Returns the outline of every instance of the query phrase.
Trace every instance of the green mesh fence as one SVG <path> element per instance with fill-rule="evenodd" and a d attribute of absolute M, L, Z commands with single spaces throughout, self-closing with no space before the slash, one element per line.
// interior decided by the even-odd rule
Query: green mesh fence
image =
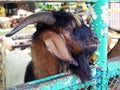
<path fill-rule="evenodd" d="M 117 57 L 116 57 L 109 59 L 108 64 L 108 76 L 107 74 L 108 82 L 108 89 L 111 90 L 120 90 L 120 56 L 119 56 Z"/>
<path fill-rule="evenodd" d="M 109 90 L 120 90 L 120 74 L 116 75 L 112 76 L 114 77 L 109 78 L 108 84 L 109 88 Z"/>

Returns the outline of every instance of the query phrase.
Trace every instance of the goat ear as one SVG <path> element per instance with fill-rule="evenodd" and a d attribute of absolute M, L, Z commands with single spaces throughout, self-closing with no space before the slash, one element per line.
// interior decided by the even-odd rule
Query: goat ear
<path fill-rule="evenodd" d="M 60 59 L 71 64 L 74 64 L 72 65 L 78 66 L 78 63 L 76 61 L 71 55 L 68 49 L 64 40 L 61 36 L 57 35 L 53 35 L 52 37 L 47 39 L 44 41 L 47 48 L 50 53 Z"/>

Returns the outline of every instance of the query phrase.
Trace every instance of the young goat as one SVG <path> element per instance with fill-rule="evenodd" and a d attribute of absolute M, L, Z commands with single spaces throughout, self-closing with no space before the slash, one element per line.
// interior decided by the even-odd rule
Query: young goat
<path fill-rule="evenodd" d="M 25 82 L 27 82 L 33 80 L 38 79 L 52 75 L 65 71 L 69 69 L 75 74 L 78 75 L 83 82 L 91 79 L 91 72 L 87 59 L 89 55 L 90 58 L 90 56 L 97 48 L 99 43 L 98 40 L 95 35 L 90 29 L 90 28 L 85 25 L 80 19 L 79 17 L 71 13 L 63 11 L 45 11 L 47 12 L 43 12 L 36 14 L 32 15 L 26 18 L 14 29 L 9 33 L 5 36 L 11 36 L 29 24 L 37 23 L 36 27 L 36 31 L 33 36 L 32 47 L 31 45 L 32 53 L 32 61 L 28 66 L 26 71 Z"/>

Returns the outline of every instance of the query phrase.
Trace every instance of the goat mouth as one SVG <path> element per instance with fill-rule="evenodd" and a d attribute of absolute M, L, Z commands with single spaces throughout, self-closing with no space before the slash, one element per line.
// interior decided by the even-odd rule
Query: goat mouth
<path fill-rule="evenodd" d="M 86 45 L 89 47 L 98 47 L 99 44 L 92 44 L 90 45 Z"/>
<path fill-rule="evenodd" d="M 92 52 L 97 50 L 97 49 L 99 45 L 100 44 L 91 44 L 84 46 L 85 50 Z"/>
<path fill-rule="evenodd" d="M 89 44 L 84 47 L 98 47 L 100 45 L 98 44 Z"/>

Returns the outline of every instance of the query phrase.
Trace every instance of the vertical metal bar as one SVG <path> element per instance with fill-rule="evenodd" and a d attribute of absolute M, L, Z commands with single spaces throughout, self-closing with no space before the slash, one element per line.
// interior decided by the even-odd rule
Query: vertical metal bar
<path fill-rule="evenodd" d="M 108 0 L 97 0 L 93 7 L 94 16 L 93 17 L 93 26 L 94 30 L 98 37 L 100 42 L 100 43 L 97 53 L 98 51 L 97 55 L 98 53 L 98 61 L 97 59 L 96 64 L 102 67 L 103 71 L 101 74 L 102 75 L 101 82 L 102 82 L 99 89 L 97 90 L 101 89 L 99 90 L 108 90 L 108 84 L 107 86 L 108 81 L 106 77 L 107 73 L 107 50 L 108 34 Z"/>

